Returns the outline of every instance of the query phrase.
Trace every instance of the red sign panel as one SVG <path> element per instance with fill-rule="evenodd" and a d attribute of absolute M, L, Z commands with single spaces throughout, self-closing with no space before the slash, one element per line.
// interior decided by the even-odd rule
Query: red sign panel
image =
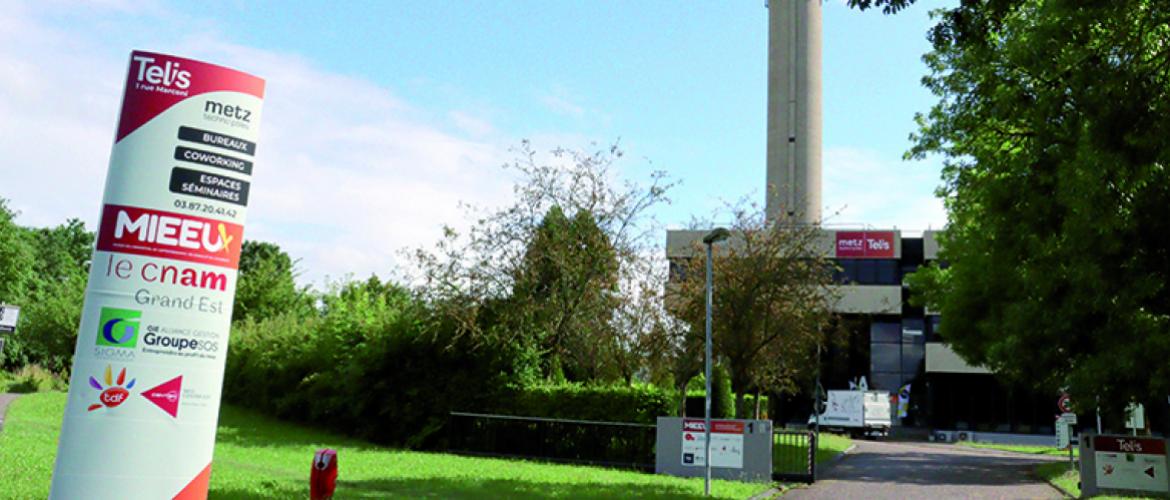
<path fill-rule="evenodd" d="M 1095 436 L 1093 442 L 1093 446 L 1097 452 L 1111 452 L 1135 454 L 1164 455 L 1166 452 L 1165 441 L 1161 439 L 1139 438 L 1127 438 L 1104 436 Z"/>
<path fill-rule="evenodd" d="M 103 210 L 96 250 L 165 258 L 237 269 L 242 241 L 243 227 L 237 224 L 181 214 L 128 206 L 106 205 Z"/>
<path fill-rule="evenodd" d="M 742 422 L 723 420 L 712 420 L 712 433 L 737 434 L 744 434 L 745 424 Z M 694 419 L 685 419 L 683 430 L 693 432 L 703 432 L 705 427 L 704 420 Z"/>
<path fill-rule="evenodd" d="M 862 258 L 895 258 L 895 233 L 891 231 L 838 231 L 836 235 L 835 255 L 837 259 Z"/>
<path fill-rule="evenodd" d="M 176 104 L 192 96 L 221 91 L 229 91 L 247 94 L 262 98 L 264 91 L 264 81 L 251 75 L 212 64 L 163 54 L 135 51 L 131 55 L 121 114 L 115 141 L 120 141 L 125 137 Z"/>

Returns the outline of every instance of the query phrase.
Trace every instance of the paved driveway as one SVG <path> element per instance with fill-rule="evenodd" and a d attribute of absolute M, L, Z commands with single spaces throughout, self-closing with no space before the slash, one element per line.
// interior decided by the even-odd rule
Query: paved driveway
<path fill-rule="evenodd" d="M 975 498 L 1018 499 L 1025 498 L 1062 498 L 1060 492 L 1030 474 L 1036 464 L 1060 459 L 1060 457 L 1026 455 L 937 444 L 858 441 L 856 449 L 836 463 L 822 470 L 821 480 L 809 487 L 791 491 L 783 498 L 806 499 L 930 499 Z"/>
<path fill-rule="evenodd" d="M 5 416 L 7 412 L 7 408 L 11 401 L 15 399 L 20 395 L 17 394 L 0 393 L 0 429 L 2 429 Z"/>

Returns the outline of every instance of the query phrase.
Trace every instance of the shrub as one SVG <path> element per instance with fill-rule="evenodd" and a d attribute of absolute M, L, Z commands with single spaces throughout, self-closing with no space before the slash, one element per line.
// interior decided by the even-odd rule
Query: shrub
<path fill-rule="evenodd" d="M 429 322 L 426 309 L 403 289 L 371 281 L 349 284 L 324 298 L 322 311 L 284 313 L 261 321 L 246 320 L 236 324 L 231 340 L 225 385 L 226 399 L 284 418 L 316 424 L 380 443 L 424 447 L 438 446 L 436 431 L 445 424 L 449 412 L 458 409 L 481 411 L 489 406 L 515 373 L 515 361 L 529 357 L 507 343 L 497 347 L 474 344 L 440 322 Z"/>
<path fill-rule="evenodd" d="M 27 393 L 55 391 L 62 391 L 68 389 L 68 383 L 56 374 L 37 365 L 28 365 L 15 372 L 9 373 L 0 373 L 0 392 Z"/>
<path fill-rule="evenodd" d="M 731 378 L 727 368 L 720 364 L 716 364 L 712 369 L 713 373 L 712 382 L 712 418 L 736 418 L 735 407 L 735 396 L 732 390 Z"/>
<path fill-rule="evenodd" d="M 674 395 L 652 385 L 636 385 L 592 386 L 573 383 L 545 384 L 509 389 L 506 396 L 495 403 L 492 412 L 503 414 L 552 418 L 654 424 L 658 416 L 669 416 L 674 414 Z"/>

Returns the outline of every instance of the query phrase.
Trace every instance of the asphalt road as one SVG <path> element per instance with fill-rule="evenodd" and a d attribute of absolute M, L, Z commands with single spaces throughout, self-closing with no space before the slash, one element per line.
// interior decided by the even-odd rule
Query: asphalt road
<path fill-rule="evenodd" d="M 875 442 L 856 440 L 857 448 L 836 463 L 822 470 L 821 480 L 811 486 L 790 491 L 783 497 L 798 499 L 927 499 L 980 498 L 989 499 L 1062 498 L 1060 492 L 1030 473 L 1036 464 L 1060 459 L 1060 457 L 1026 455 L 940 444 Z"/>

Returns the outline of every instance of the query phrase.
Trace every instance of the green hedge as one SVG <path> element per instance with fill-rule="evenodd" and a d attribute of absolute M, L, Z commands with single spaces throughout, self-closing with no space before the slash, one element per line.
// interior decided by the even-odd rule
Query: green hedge
<path fill-rule="evenodd" d="M 515 372 L 513 364 L 524 355 L 507 349 L 473 345 L 467 338 L 451 335 L 452 328 L 427 322 L 426 310 L 406 291 L 395 288 L 353 284 L 327 298 L 321 311 L 288 313 L 260 321 L 247 320 L 237 323 L 232 334 L 224 391 L 225 399 L 286 419 L 305 422 L 380 443 L 420 448 L 442 446 L 435 441 L 451 410 L 484 409 L 502 397 Z"/>
<path fill-rule="evenodd" d="M 483 343 L 453 334 L 455 328 L 432 319 L 425 306 L 403 289 L 356 283 L 328 296 L 318 311 L 293 311 L 259 321 L 249 319 L 234 324 L 224 386 L 225 399 L 283 418 L 313 424 L 379 443 L 421 448 L 441 448 L 445 445 L 443 429 L 452 410 L 572 419 L 654 423 L 656 416 L 671 414 L 673 396 L 654 387 L 597 387 L 572 384 L 528 385 L 537 356 L 513 342 Z"/>
<path fill-rule="evenodd" d="M 496 413 L 522 416 L 655 424 L 657 416 L 669 416 L 675 413 L 675 395 L 650 385 L 630 386 L 591 386 L 569 383 L 513 388 L 509 389 L 506 397 L 496 402 L 491 411 Z"/>

